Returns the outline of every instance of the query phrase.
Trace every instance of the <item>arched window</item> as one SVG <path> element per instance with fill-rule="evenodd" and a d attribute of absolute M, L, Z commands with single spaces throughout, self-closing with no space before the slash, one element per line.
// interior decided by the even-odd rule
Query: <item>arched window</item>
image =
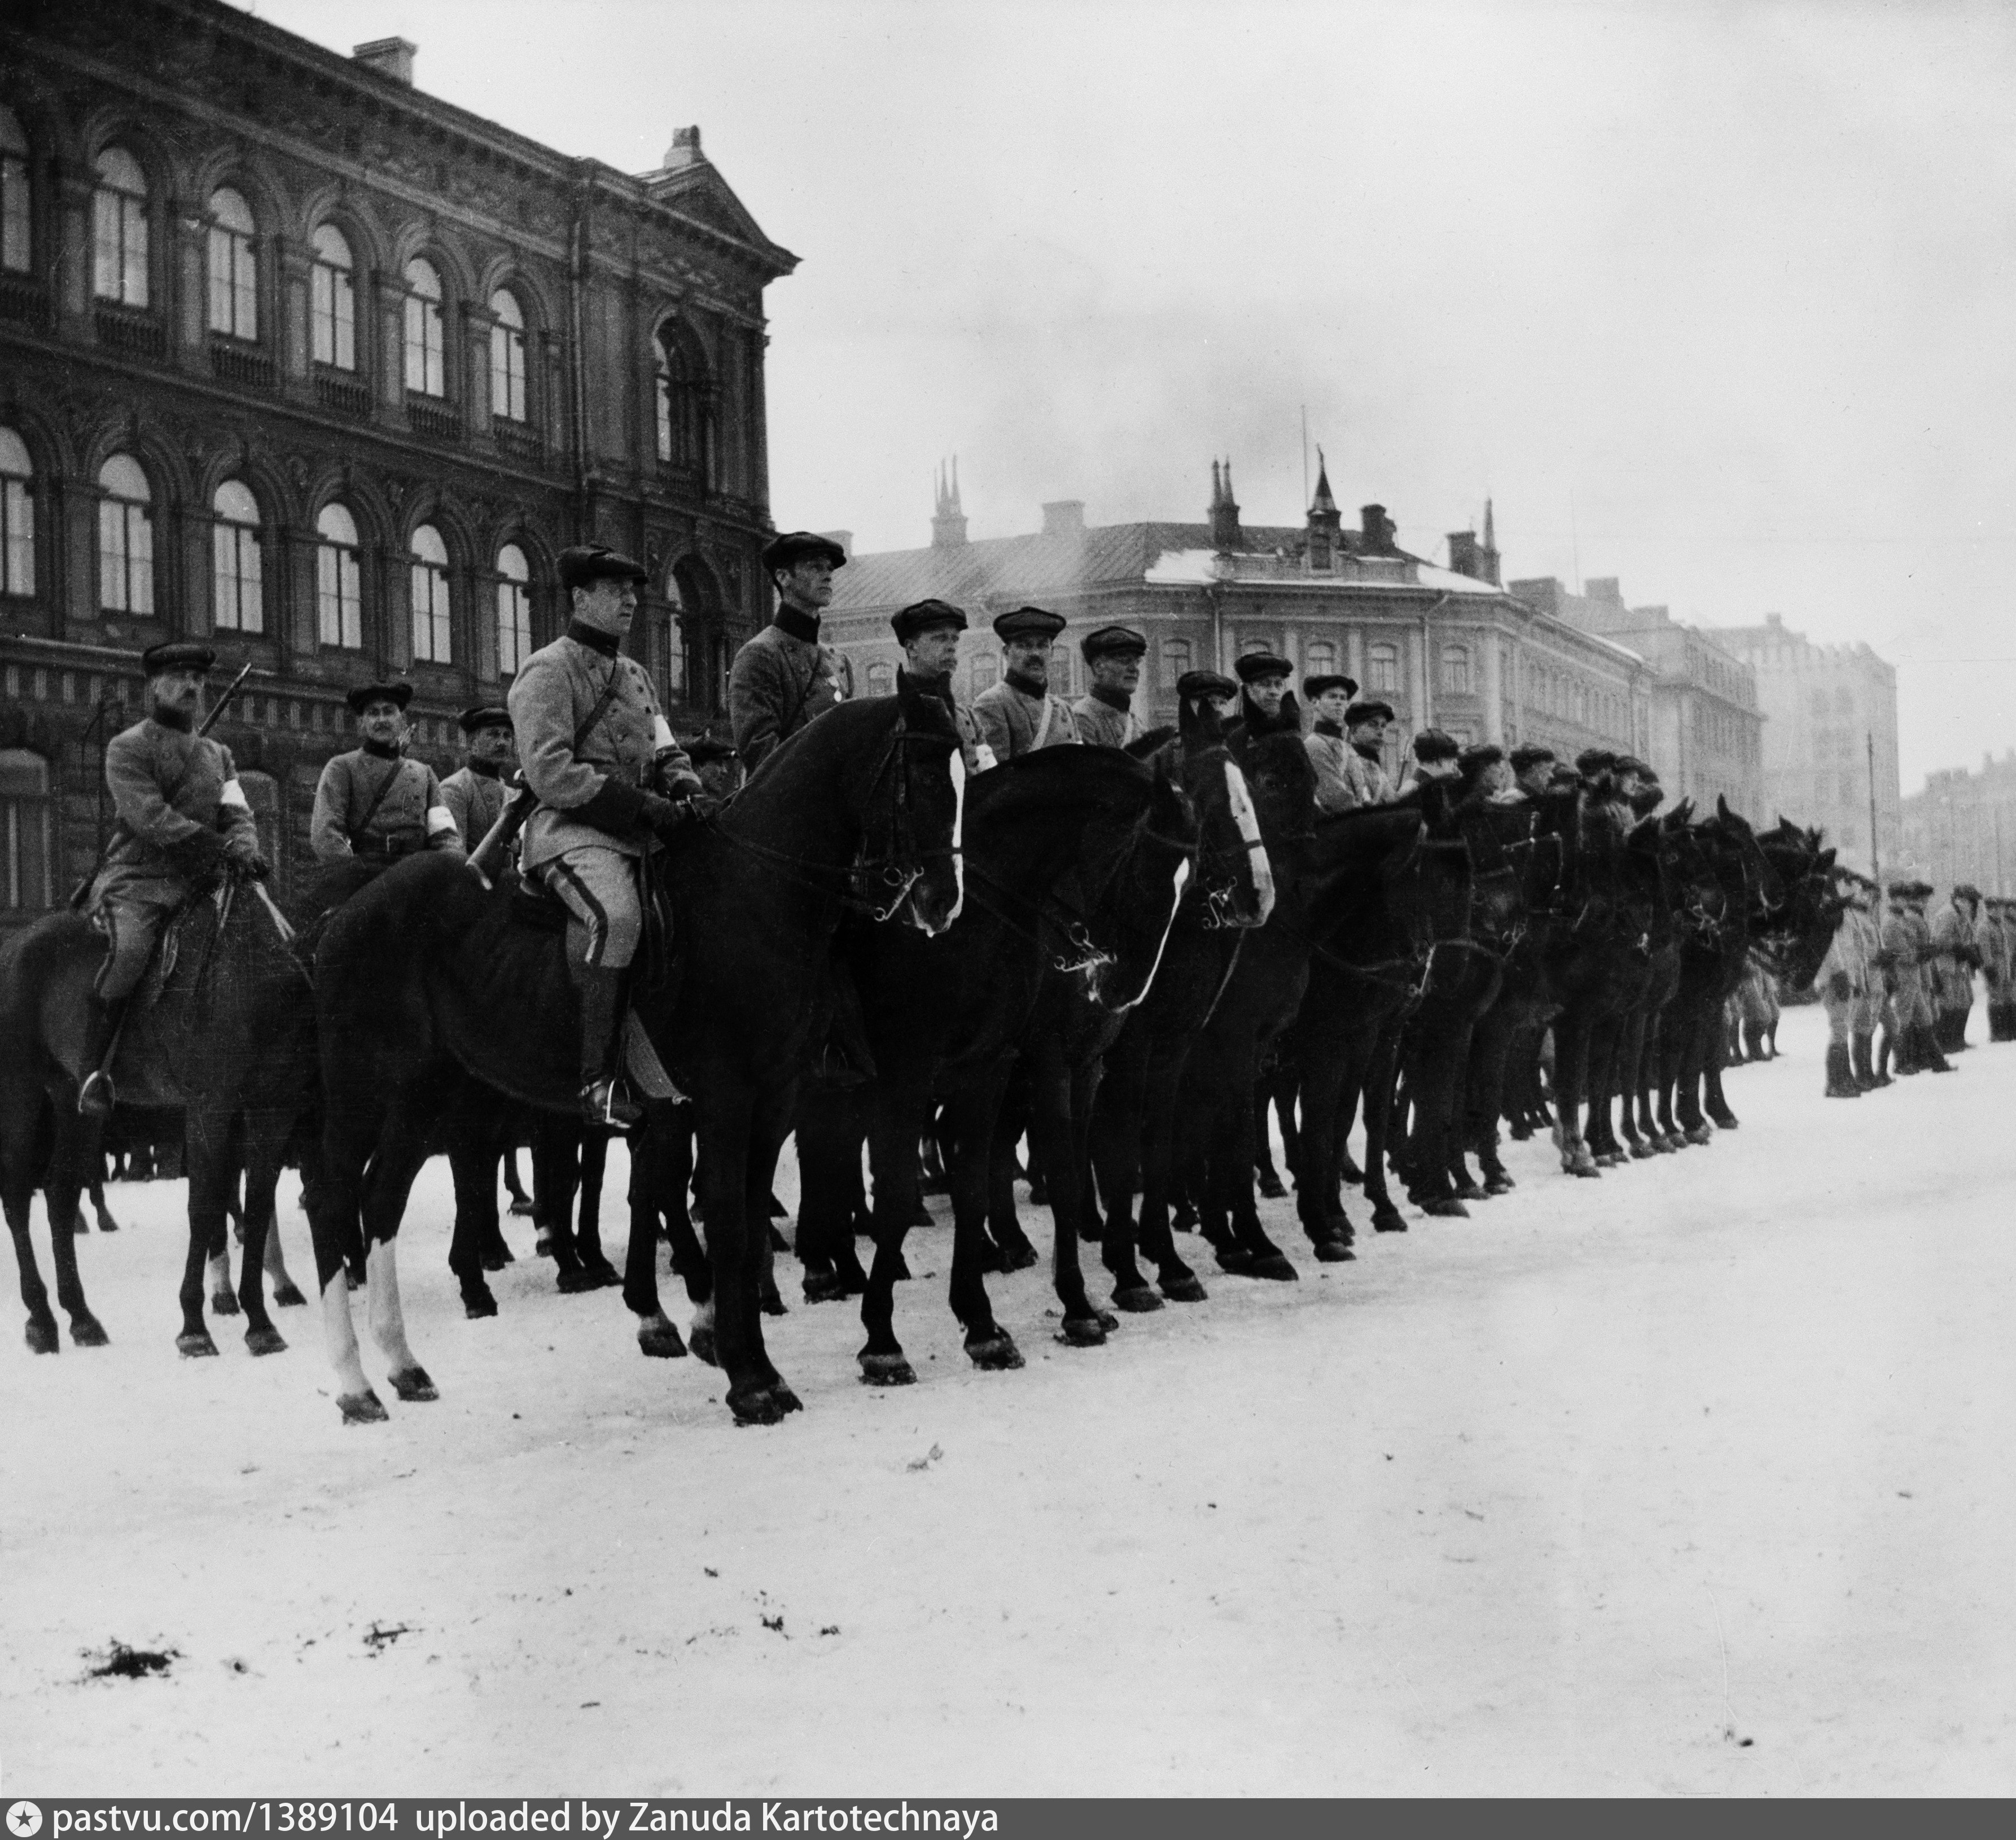
<path fill-rule="evenodd" d="M 495 567 L 501 578 L 497 587 L 497 668 L 499 676 L 515 674 L 532 650 L 527 561 L 522 550 L 515 544 L 506 544 L 498 553 Z"/>
<path fill-rule="evenodd" d="M 149 305 L 149 233 L 146 181 L 138 161 L 128 153 L 116 146 L 102 152 L 95 163 L 98 182 L 94 194 L 94 292 L 96 298 L 140 308 Z"/>
<path fill-rule="evenodd" d="M 214 498 L 214 624 L 217 628 L 255 634 L 263 632 L 263 603 L 258 506 L 252 492 L 243 482 L 232 479 L 220 485 Z"/>
<path fill-rule="evenodd" d="M 866 673 L 866 695 L 872 697 L 886 697 L 895 693 L 895 668 L 888 661 L 879 660 L 869 664 Z"/>
<path fill-rule="evenodd" d="M 361 582 L 357 524 L 347 509 L 338 502 L 325 506 L 317 518 L 318 636 L 322 646 L 353 650 L 362 648 Z"/>
<path fill-rule="evenodd" d="M 1366 654 L 1367 686 L 1371 691 L 1387 694 L 1396 693 L 1400 689 L 1399 650 L 1395 644 L 1382 642 L 1369 646 Z"/>
<path fill-rule="evenodd" d="M 440 398 L 445 394 L 445 352 L 442 308 L 443 290 L 438 272 L 429 261 L 417 258 L 408 263 L 404 273 L 408 292 L 405 306 L 405 383 L 408 391 Z"/>
<path fill-rule="evenodd" d="M 527 419 L 524 315 L 515 297 L 507 290 L 500 290 L 491 296 L 490 308 L 497 321 L 491 332 L 491 390 L 492 412 L 496 417 L 523 423 Z"/>
<path fill-rule="evenodd" d="M 31 267 L 31 218 L 29 189 L 28 144 L 17 118 L 10 110 L 0 106 L 0 268 L 25 274 Z"/>
<path fill-rule="evenodd" d="M 412 537 L 411 600 L 412 653 L 416 661 L 447 664 L 452 661 L 446 546 L 436 528 L 423 524 L 416 529 Z"/>
<path fill-rule="evenodd" d="M 1321 640 L 1310 643 L 1303 648 L 1304 675 L 1309 677 L 1334 675 L 1337 669 L 1337 647 L 1333 642 Z"/>
<path fill-rule="evenodd" d="M 40 756 L 19 748 L 0 749 L 0 906 L 12 913 L 33 912 L 52 906 L 52 827 L 49 762 Z"/>
<path fill-rule="evenodd" d="M 102 495 L 99 515 L 99 606 L 104 610 L 150 616 L 153 611 L 151 494 L 144 471 L 131 455 L 119 454 L 109 458 L 100 469 L 98 482 Z"/>
<path fill-rule="evenodd" d="M 1164 639 L 1160 648 L 1161 687 L 1173 690 L 1179 679 L 1192 669 L 1193 650 L 1191 642 L 1186 639 Z"/>
<path fill-rule="evenodd" d="M 706 454 L 704 366 L 698 355 L 690 350 L 675 326 L 665 328 L 657 344 L 657 448 L 660 462 L 682 468 L 703 471 Z"/>
<path fill-rule="evenodd" d="M 32 464 L 25 444 L 13 430 L 0 427 L 0 592 L 9 596 L 27 596 L 34 594 L 35 582 L 34 535 L 31 496 Z"/>
<path fill-rule="evenodd" d="M 257 275 L 253 215 L 243 197 L 235 190 L 221 188 L 210 197 L 208 232 L 208 297 L 210 330 L 248 341 L 257 340 Z"/>
<path fill-rule="evenodd" d="M 1449 644 L 1442 648 L 1442 690 L 1448 694 L 1466 695 L 1471 693 L 1471 652 L 1467 645 Z"/>
<path fill-rule="evenodd" d="M 325 224 L 316 229 L 312 239 L 311 317 L 313 357 L 316 362 L 350 372 L 357 369 L 353 257 L 347 241 L 335 226 Z"/>

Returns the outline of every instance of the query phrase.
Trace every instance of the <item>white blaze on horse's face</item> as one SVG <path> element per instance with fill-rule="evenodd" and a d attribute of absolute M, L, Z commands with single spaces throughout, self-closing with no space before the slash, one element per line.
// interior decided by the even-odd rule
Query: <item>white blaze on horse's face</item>
<path fill-rule="evenodd" d="M 1265 924 L 1273 911 L 1276 898 L 1274 882 L 1257 819 L 1243 774 L 1236 763 L 1229 760 L 1224 762 L 1229 800 L 1237 826 L 1247 848 L 1260 908 L 1257 924 Z"/>
<path fill-rule="evenodd" d="M 1118 1013 L 1125 1013 L 1143 1001 L 1151 988 L 1166 949 L 1167 942 L 1190 873 L 1190 863 L 1187 859 L 1179 861 L 1174 873 L 1172 898 L 1153 963 L 1135 999 L 1118 1006 Z"/>

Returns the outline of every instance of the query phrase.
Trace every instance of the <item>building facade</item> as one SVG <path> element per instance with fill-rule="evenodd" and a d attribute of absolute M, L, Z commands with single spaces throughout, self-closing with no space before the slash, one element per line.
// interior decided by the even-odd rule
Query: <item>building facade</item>
<path fill-rule="evenodd" d="M 1901 801 L 1901 850 L 1895 866 L 1899 871 L 1921 877 L 1942 890 L 1959 881 L 1971 882 L 1985 894 L 2005 894 L 2016 888 L 2016 750 L 1999 758 L 1985 755 L 1978 773 L 1960 767 L 1931 772 L 1924 789 Z"/>
<path fill-rule="evenodd" d="M 1078 640 L 1093 628 L 1114 622 L 1137 627 L 1150 641 L 1135 711 L 1147 725 L 1174 720 L 1176 680 L 1195 667 L 1229 670 L 1240 654 L 1264 647 L 1291 660 L 1297 676 L 1345 672 L 1399 713 L 1388 745 L 1394 765 L 1416 730 L 1438 726 L 1463 741 L 1542 741 L 1568 759 L 1586 747 L 1643 747 L 1650 728 L 1651 673 L 1629 648 L 1553 617 L 1500 588 L 1492 528 L 1449 537 L 1452 568 L 1438 567 L 1401 548 L 1383 506 L 1364 506 L 1359 530 L 1345 529 L 1325 476 L 1301 526 L 1244 526 L 1226 465 L 1215 462 L 1206 521 L 1088 526 L 1080 500 L 1044 505 L 1040 531 L 1008 538 L 970 539 L 952 478 L 941 484 L 928 548 L 854 556 L 840 572 L 825 635 L 852 659 L 856 682 L 872 693 L 891 686 L 899 655 L 887 623 L 892 612 L 927 596 L 952 602 L 979 630 L 963 646 L 958 687 L 969 697 L 996 681 L 1000 655 L 987 622 L 1025 602 L 1049 608 L 1070 623 L 1053 654 L 1053 685 L 1075 697 L 1087 686 Z"/>
<path fill-rule="evenodd" d="M 1643 658 L 1651 669 L 1650 744 L 1636 751 L 1657 770 L 1669 799 L 1688 798 L 1708 808 L 1721 797 L 1744 817 L 1769 823 L 1777 815 L 1766 809 L 1762 777 L 1763 719 L 1752 668 L 1719 643 L 1719 636 L 1672 619 L 1665 607 L 1628 607 L 1615 578 L 1590 578 L 1577 595 L 1552 577 L 1514 582 L 1511 592 L 1573 626 L 1617 640 Z"/>
<path fill-rule="evenodd" d="M 562 155 L 413 88 L 413 46 L 385 40 L 345 59 L 214 0 L 70 0 L 0 13 L 0 925 L 57 902 L 90 865 L 108 819 L 99 781 L 104 741 L 139 715 L 138 653 L 167 637 L 202 637 L 250 679 L 218 734 L 234 751 L 285 881 L 305 857 L 306 815 L 322 761 L 352 743 L 344 688 L 387 674 L 412 682 L 415 750 L 441 769 L 453 765 L 455 710 L 502 695 L 520 661 L 562 625 L 552 564 L 567 544 L 599 539 L 636 554 L 653 571 L 632 646 L 689 732 L 717 712 L 733 649 L 767 617 L 763 290 L 796 261 L 766 237 L 684 129 L 659 171 L 637 177 Z"/>
<path fill-rule="evenodd" d="M 1772 613 L 1759 625 L 1710 628 L 1710 636 L 1755 672 L 1759 704 L 1763 714 L 1762 812 L 1768 819 L 1781 813 L 1821 828 L 1844 863 L 1869 873 L 1898 864 L 1903 844 L 1895 669 L 1863 643 L 1853 646 L 1817 646 Z"/>

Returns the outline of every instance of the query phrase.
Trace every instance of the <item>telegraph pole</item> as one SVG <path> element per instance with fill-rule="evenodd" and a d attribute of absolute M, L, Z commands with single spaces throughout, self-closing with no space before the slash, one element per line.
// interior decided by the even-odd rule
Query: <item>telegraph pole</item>
<path fill-rule="evenodd" d="M 1871 847 L 1871 880 L 1881 883 L 1880 849 L 1877 827 L 1877 807 L 1873 731 L 1866 731 L 1866 747 L 1868 767 L 1869 797 Z"/>

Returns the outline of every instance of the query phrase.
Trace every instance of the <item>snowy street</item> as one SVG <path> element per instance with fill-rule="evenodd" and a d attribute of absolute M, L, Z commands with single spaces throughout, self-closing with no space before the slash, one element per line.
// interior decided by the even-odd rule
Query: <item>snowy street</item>
<path fill-rule="evenodd" d="M 290 1352 L 250 1359 L 239 1319 L 212 1320 L 221 1359 L 177 1358 L 182 1185 L 114 1186 L 120 1234 L 81 1243 L 85 1284 L 113 1345 L 34 1359 L 8 1327 L 0 1764 L 8 1794 L 2008 1794 L 2016 1789 L 2016 1046 L 1986 1046 L 1980 1008 L 1954 1077 L 1919 1076 L 1852 1102 L 1822 1100 L 1823 1014 L 1788 1010 L 1777 1063 L 1728 1075 L 1741 1128 L 1710 1146 L 1576 1182 L 1541 1142 L 1508 1147 L 1516 1192 L 1399 1237 L 1361 1232 L 1357 1263 L 1319 1266 L 1283 1201 L 1262 1209 L 1302 1281 L 1274 1285 L 1222 1275 L 1191 1240 L 1211 1300 L 1123 1321 L 1103 1349 L 1057 1345 L 1046 1272 L 988 1280 L 1026 1370 L 972 1370 L 944 1301 L 949 1227 L 913 1233 L 898 1326 L 922 1381 L 897 1392 L 858 1383 L 856 1305 L 804 1305 L 795 1261 L 779 1260 L 790 1316 L 769 1326 L 772 1355 L 807 1409 L 776 1429 L 736 1430 L 712 1368 L 643 1359 L 617 1291 L 561 1298 L 519 1219 L 495 1320 L 465 1321 L 446 1267 L 448 1170 L 428 1166 L 399 1245 L 410 1335 L 443 1395 L 367 1429 L 340 1424 L 316 1309 L 276 1312 Z M 177 1655 L 157 1678 L 88 1679 L 111 1640 Z M 313 1262 L 291 1175 L 280 1226 L 292 1272 L 311 1291 Z M 612 1154 L 603 1236 L 619 1245 L 625 1164 Z M 1024 1226 L 1047 1249 L 1049 1215 L 1024 1207 Z"/>

